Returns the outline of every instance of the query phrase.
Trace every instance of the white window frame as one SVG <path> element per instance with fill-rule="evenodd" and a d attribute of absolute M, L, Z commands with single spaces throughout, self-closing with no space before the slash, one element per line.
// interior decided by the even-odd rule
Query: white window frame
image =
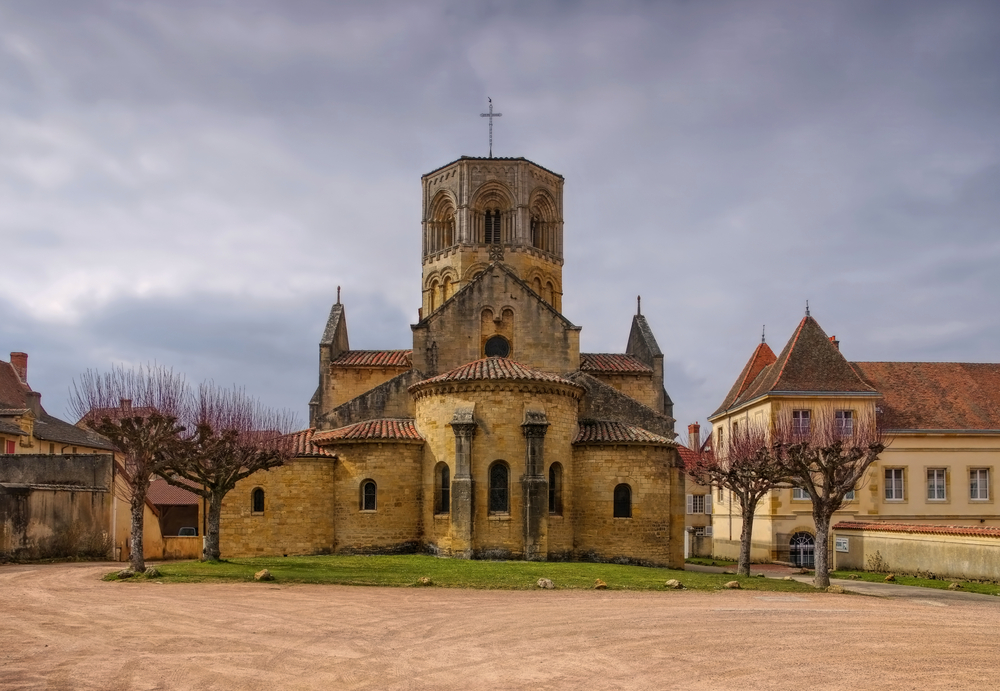
<path fill-rule="evenodd" d="M 969 470 L 970 484 L 970 501 L 987 501 L 990 499 L 989 492 L 989 468 L 973 468 Z"/>
<path fill-rule="evenodd" d="M 803 436 L 808 435 L 811 427 L 811 411 L 808 409 L 792 410 L 792 428 L 793 434 Z"/>
<path fill-rule="evenodd" d="M 807 491 L 803 489 L 795 486 L 792 490 L 792 499 L 796 501 L 811 501 L 811 497 Z"/>
<path fill-rule="evenodd" d="M 947 501 L 947 472 L 946 468 L 929 468 L 926 470 L 927 488 L 927 501 Z M 940 490 L 941 496 L 932 496 L 932 493 L 937 494 L 936 490 Z"/>
<path fill-rule="evenodd" d="M 853 436 L 853 426 L 854 418 L 852 410 L 835 410 L 835 425 L 837 433 L 843 437 Z"/>
<path fill-rule="evenodd" d="M 883 475 L 885 482 L 883 497 L 887 501 L 904 501 L 906 497 L 905 488 L 905 468 L 886 468 Z"/>

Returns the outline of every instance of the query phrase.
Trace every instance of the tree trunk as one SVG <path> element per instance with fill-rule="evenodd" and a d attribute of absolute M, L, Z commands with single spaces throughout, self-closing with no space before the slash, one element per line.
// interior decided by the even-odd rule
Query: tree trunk
<path fill-rule="evenodd" d="M 814 585 L 818 588 L 825 588 L 830 585 L 829 572 L 828 548 L 829 540 L 829 530 L 830 516 L 813 515 L 816 528 L 815 544 L 814 548 L 815 570 Z"/>
<path fill-rule="evenodd" d="M 145 501 L 145 493 L 134 486 L 130 502 L 131 514 L 130 541 L 130 568 L 139 574 L 145 571 L 143 537 Z"/>
<path fill-rule="evenodd" d="M 219 536 L 221 519 L 221 511 L 222 497 L 214 492 L 209 496 L 208 509 L 207 525 L 205 537 L 205 544 L 204 559 L 207 561 L 219 561 L 221 557 Z"/>
<path fill-rule="evenodd" d="M 752 533 L 754 517 L 754 508 L 743 507 L 742 512 L 742 526 L 740 542 L 740 550 L 737 568 L 737 574 L 746 576 L 750 576 L 750 561 L 751 553 Z"/>

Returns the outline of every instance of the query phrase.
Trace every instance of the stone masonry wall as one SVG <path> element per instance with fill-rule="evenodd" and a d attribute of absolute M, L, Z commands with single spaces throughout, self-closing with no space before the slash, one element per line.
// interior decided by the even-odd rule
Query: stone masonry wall
<path fill-rule="evenodd" d="M 336 461 L 332 458 L 297 458 L 280 467 L 256 473 L 238 483 L 223 501 L 220 534 L 220 546 L 223 557 L 269 556 L 289 554 L 312 554 L 330 552 L 334 546 L 334 472 Z M 258 487 L 265 491 L 265 511 L 259 514 L 251 511 L 251 492 Z"/>

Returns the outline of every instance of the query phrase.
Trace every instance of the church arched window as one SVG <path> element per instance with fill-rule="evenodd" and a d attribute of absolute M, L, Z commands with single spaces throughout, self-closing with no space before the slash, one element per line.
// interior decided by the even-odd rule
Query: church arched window
<path fill-rule="evenodd" d="M 555 515 L 562 515 L 563 511 L 562 502 L 562 489 L 563 485 L 562 472 L 562 465 L 557 462 L 550 465 L 549 472 L 549 513 Z"/>
<path fill-rule="evenodd" d="M 263 513 L 265 510 L 265 491 L 259 487 L 253 490 L 251 494 L 251 509 L 252 513 Z"/>
<path fill-rule="evenodd" d="M 435 472 L 435 513 L 440 514 L 446 514 L 450 512 L 450 467 L 445 463 L 442 462 L 437 465 Z"/>
<path fill-rule="evenodd" d="M 506 463 L 502 461 L 496 461 L 489 469 L 489 498 L 488 505 L 489 513 L 509 513 L 509 469 Z"/>
<path fill-rule="evenodd" d="M 487 244 L 497 244 L 501 243 L 501 212 L 496 209 L 485 211 L 484 226 L 484 242 Z"/>
<path fill-rule="evenodd" d="M 618 518 L 632 518 L 631 489 L 629 485 L 623 483 L 615 486 L 613 498 L 614 502 L 613 517 Z"/>
<path fill-rule="evenodd" d="M 377 507 L 376 501 L 377 497 L 377 488 L 376 483 L 372 480 L 365 480 L 361 486 L 361 510 L 366 511 L 375 511 Z"/>
<path fill-rule="evenodd" d="M 544 249 L 543 244 L 542 221 L 536 216 L 531 216 L 531 240 L 532 246 L 540 249 Z"/>

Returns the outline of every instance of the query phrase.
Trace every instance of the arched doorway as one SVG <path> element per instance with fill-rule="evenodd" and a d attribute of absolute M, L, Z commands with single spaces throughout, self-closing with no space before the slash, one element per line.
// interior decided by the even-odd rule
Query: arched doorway
<path fill-rule="evenodd" d="M 793 535 L 790 541 L 790 563 L 801 568 L 815 568 L 815 540 L 813 535 L 807 532 L 798 532 Z"/>

